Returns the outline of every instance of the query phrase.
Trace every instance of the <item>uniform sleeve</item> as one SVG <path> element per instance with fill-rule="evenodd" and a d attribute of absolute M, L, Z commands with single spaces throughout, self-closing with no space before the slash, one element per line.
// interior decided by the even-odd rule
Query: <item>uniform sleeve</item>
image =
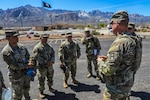
<path fill-rule="evenodd" d="M 39 64 L 43 64 L 44 62 L 42 57 L 41 56 L 40 50 L 39 50 L 37 46 L 35 46 L 33 50 L 34 56 L 36 60 Z"/>
<path fill-rule="evenodd" d="M 132 69 L 136 74 L 137 71 L 140 67 L 141 62 L 142 58 L 142 38 L 138 36 L 135 38 L 137 39 L 136 48 L 136 54 L 134 67 Z"/>
<path fill-rule="evenodd" d="M 86 37 L 83 37 L 81 40 L 81 42 L 83 45 L 86 44 Z"/>
<path fill-rule="evenodd" d="M 102 67 L 101 72 L 102 70 L 102 72 L 105 76 L 109 76 L 114 75 L 117 70 L 118 69 L 123 56 L 122 53 L 123 52 L 122 49 L 122 45 L 120 44 L 121 45 L 117 44 L 113 44 L 109 50 L 107 54 L 107 58 L 108 57 L 105 62 L 103 61 L 100 62 L 100 63 Z"/>
<path fill-rule="evenodd" d="M 51 59 L 52 62 L 55 62 L 55 52 L 53 48 L 52 47 Z"/>
<path fill-rule="evenodd" d="M 0 81 L 3 82 L 4 82 L 3 76 L 1 70 L 0 72 Z"/>
<path fill-rule="evenodd" d="M 26 59 L 27 57 L 29 61 L 30 55 L 28 51 L 27 48 L 25 48 L 26 50 Z"/>
<path fill-rule="evenodd" d="M 22 68 L 23 67 L 18 67 L 17 63 L 14 59 L 10 54 L 10 53 L 6 55 L 4 53 L 3 55 L 3 59 L 7 64 L 8 66 L 9 64 L 9 68 L 15 70 L 21 70 Z"/>
<path fill-rule="evenodd" d="M 62 43 L 59 48 L 58 52 L 58 56 L 60 61 L 64 61 L 64 52 L 63 43 Z"/>
<path fill-rule="evenodd" d="M 101 49 L 101 45 L 99 40 L 98 39 L 97 37 L 96 39 L 96 45 L 97 47 L 96 48 L 98 53 L 98 55 Z"/>
<path fill-rule="evenodd" d="M 79 58 L 81 54 L 79 45 L 78 44 L 77 42 L 77 57 Z"/>

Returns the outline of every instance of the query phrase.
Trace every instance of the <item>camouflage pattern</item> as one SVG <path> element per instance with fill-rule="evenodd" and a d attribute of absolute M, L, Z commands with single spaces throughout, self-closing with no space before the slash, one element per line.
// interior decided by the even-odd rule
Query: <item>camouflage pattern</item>
<path fill-rule="evenodd" d="M 35 59 L 37 63 L 37 73 L 39 82 L 38 85 L 39 91 L 43 92 L 41 91 L 45 90 L 45 81 L 44 83 L 46 76 L 47 78 L 47 84 L 49 87 L 50 89 L 53 84 L 53 75 L 54 73 L 53 64 L 55 61 L 55 54 L 54 49 L 50 45 L 46 43 L 44 46 L 41 42 L 41 40 L 33 49 L 33 54 L 34 52 Z M 50 64 L 47 63 L 52 63 Z"/>
<path fill-rule="evenodd" d="M 127 35 L 129 33 L 123 33 L 117 36 L 117 37 L 110 47 L 107 54 L 107 58 L 105 61 L 101 60 L 98 61 L 99 71 L 100 72 L 103 74 L 106 82 L 106 89 L 104 95 L 103 100 L 129 100 L 129 97 L 132 85 L 133 85 L 133 77 L 134 73 L 132 70 L 133 65 L 134 67 L 135 58 L 136 52 L 135 54 L 136 46 L 136 42 L 131 37 Z"/>
<path fill-rule="evenodd" d="M 133 65 L 132 69 L 134 73 L 135 74 L 136 73 L 140 66 L 142 58 L 142 37 L 141 36 L 136 34 L 135 31 L 135 23 L 130 22 L 128 25 L 128 30 L 131 34 L 131 38 L 135 40 L 136 44 L 136 53 L 134 67 Z M 135 78 L 135 75 L 134 74 L 133 82 Z"/>
<path fill-rule="evenodd" d="M 140 66 L 142 58 L 142 38 L 138 35 L 135 33 L 131 33 L 131 38 L 135 40 L 136 44 L 136 49 L 135 53 L 136 53 L 134 66 L 132 68 L 133 73 L 134 71 L 133 81 L 133 83 L 135 79 L 135 75 Z"/>
<path fill-rule="evenodd" d="M 98 38 L 97 38 L 93 36 L 87 37 L 86 36 L 81 39 L 82 44 L 86 46 L 86 52 L 87 60 L 86 58 L 87 62 L 87 68 L 90 74 L 91 73 L 92 75 L 92 62 L 93 62 L 95 69 L 95 71 L 98 75 L 98 69 L 97 62 L 96 58 L 97 60 L 97 55 L 99 55 L 101 48 L 100 42 L 99 42 Z M 97 50 L 96 54 L 94 54 L 94 50 Z"/>
<path fill-rule="evenodd" d="M 3 83 L 4 81 L 3 76 L 0 70 L 0 98 L 1 96 L 2 98 L 2 93 Z M 1 98 L 0 99 L 1 100 Z"/>
<path fill-rule="evenodd" d="M 14 47 L 12 46 L 8 43 L 3 49 L 1 53 L 2 53 L 4 61 L 8 64 L 9 74 L 10 83 L 13 89 L 13 99 L 16 100 L 21 100 L 23 95 L 25 98 L 25 100 L 30 100 L 29 92 L 30 86 L 30 79 L 26 74 L 26 68 L 27 70 L 29 56 L 30 56 L 27 49 L 26 49 L 24 45 L 18 43 L 17 46 Z"/>
<path fill-rule="evenodd" d="M 112 15 L 112 18 L 110 22 L 111 25 L 114 21 L 120 23 L 122 21 L 127 21 L 128 22 L 129 21 L 129 17 L 127 12 L 123 10 L 119 10 L 121 11 L 118 11 Z"/>
<path fill-rule="evenodd" d="M 117 95 L 117 94 L 112 92 L 111 94 L 110 91 L 106 90 L 105 89 L 103 96 L 103 100 L 130 100 L 129 96 Z M 116 98 L 116 94 L 118 97 L 119 98 Z"/>
<path fill-rule="evenodd" d="M 74 81 L 76 74 L 76 59 L 80 57 L 81 53 L 80 52 L 80 48 L 76 41 L 68 42 L 67 40 L 63 42 L 62 42 L 59 48 L 58 56 L 59 56 L 60 61 L 64 62 L 67 67 L 67 69 L 65 73 L 64 74 L 64 81 L 67 81 L 69 77 L 69 72 L 71 72 L 71 77 Z"/>
<path fill-rule="evenodd" d="M 136 73 L 140 66 L 142 58 L 142 38 L 138 35 L 135 33 L 130 34 L 132 35 L 131 38 L 135 40 L 136 44 L 136 54 L 134 67 L 131 69 L 135 72 L 133 73 Z"/>

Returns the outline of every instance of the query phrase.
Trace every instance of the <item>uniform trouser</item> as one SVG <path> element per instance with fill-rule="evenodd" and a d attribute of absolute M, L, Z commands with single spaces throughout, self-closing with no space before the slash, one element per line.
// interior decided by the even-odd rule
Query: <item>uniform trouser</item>
<path fill-rule="evenodd" d="M 2 95 L 2 82 L 0 80 L 0 100 L 2 100 L 2 97 L 1 99 Z"/>
<path fill-rule="evenodd" d="M 10 78 L 10 83 L 12 87 L 13 91 L 13 100 L 22 100 L 23 95 L 25 98 L 25 100 L 31 100 L 30 97 L 29 93 L 30 87 L 30 77 L 26 76 L 28 75 L 23 75 L 21 78 L 17 79 Z"/>
<path fill-rule="evenodd" d="M 43 92 L 45 89 L 44 85 L 45 87 L 45 80 L 47 76 L 47 84 L 50 89 L 53 84 L 53 77 L 54 71 L 53 66 L 46 67 L 44 66 L 39 66 L 41 67 L 37 69 L 38 83 L 38 88 L 40 92 Z"/>
<path fill-rule="evenodd" d="M 96 74 L 98 75 L 98 69 L 97 60 L 97 56 L 91 55 L 87 55 L 87 68 L 90 74 L 91 73 L 92 75 L 92 62 L 93 62 L 95 69 Z"/>
<path fill-rule="evenodd" d="M 76 61 L 71 61 L 73 62 L 65 63 L 67 67 L 66 72 L 64 74 L 64 81 L 67 81 L 69 77 L 69 73 L 71 73 L 71 76 L 72 80 L 75 80 L 76 72 L 76 68 L 77 70 L 76 65 Z"/>
<path fill-rule="evenodd" d="M 105 89 L 103 96 L 103 100 L 130 100 L 129 95 L 118 94 L 112 93 L 114 92 L 110 92 L 106 90 Z"/>
<path fill-rule="evenodd" d="M 2 100 L 2 88 L 0 86 L 0 100 Z"/>

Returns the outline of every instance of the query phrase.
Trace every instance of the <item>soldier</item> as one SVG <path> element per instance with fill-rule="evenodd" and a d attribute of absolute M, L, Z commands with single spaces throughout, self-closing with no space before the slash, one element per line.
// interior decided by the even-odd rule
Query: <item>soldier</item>
<path fill-rule="evenodd" d="M 87 78 L 89 78 L 93 76 L 92 71 L 92 62 L 93 62 L 95 69 L 95 71 L 97 75 L 96 76 L 96 80 L 99 80 L 98 70 L 97 61 L 97 56 L 99 55 L 101 48 L 100 42 L 99 42 L 98 38 L 93 36 L 91 33 L 89 28 L 85 28 L 84 32 L 85 34 L 85 35 L 81 40 L 82 44 L 86 46 L 86 50 L 87 62 L 87 68 L 89 73 L 87 74 Z"/>
<path fill-rule="evenodd" d="M 70 32 L 66 33 L 66 39 L 67 37 L 66 41 L 62 42 L 59 48 L 59 58 L 61 62 L 60 66 L 63 67 L 65 66 L 63 65 L 67 66 L 66 72 L 65 70 L 64 73 L 64 85 L 63 83 L 64 88 L 67 88 L 68 86 L 67 81 L 69 77 L 69 72 L 71 72 L 71 78 L 72 78 L 71 82 L 78 85 L 80 83 L 75 79 L 76 73 L 76 68 L 77 70 L 76 62 L 78 58 L 79 58 L 81 54 L 80 53 L 80 48 L 77 42 L 73 41 L 72 38 L 72 34 L 73 33 Z"/>
<path fill-rule="evenodd" d="M 110 47 L 108 51 L 107 56 L 99 56 L 98 59 L 99 70 L 104 76 L 106 84 L 106 86 L 103 97 L 103 100 L 127 100 L 131 99 L 129 97 L 132 85 L 133 85 L 133 77 L 134 71 L 133 73 L 132 67 L 133 67 L 135 62 L 136 48 L 136 44 L 135 40 L 131 38 L 128 34 L 131 34 L 127 32 L 128 30 L 128 23 L 129 19 L 128 14 L 126 11 L 119 11 L 114 14 L 113 14 L 111 22 L 112 26 L 112 30 L 115 35 L 117 35 L 116 39 L 114 41 Z"/>
<path fill-rule="evenodd" d="M 135 31 L 135 24 L 131 22 L 128 24 L 128 30 L 131 34 L 132 38 L 135 39 L 136 43 L 136 53 L 137 51 L 136 56 L 136 60 L 135 58 L 136 63 L 134 64 L 136 64 L 133 68 L 134 73 L 136 73 L 140 66 L 142 58 L 142 37 L 141 36 L 136 34 Z M 134 76 L 133 81 L 135 77 L 136 76 Z"/>
<path fill-rule="evenodd" d="M 32 67 L 28 63 L 29 56 L 30 56 L 28 51 L 25 46 L 19 43 L 18 42 L 18 36 L 19 34 L 15 31 L 7 31 L 9 32 L 5 32 L 6 36 L 7 41 L 8 39 L 8 44 L 4 47 L 1 53 L 3 56 L 4 61 L 8 64 L 9 74 L 10 83 L 12 87 L 13 91 L 13 99 L 16 100 L 21 100 L 23 95 L 25 98 L 25 100 L 31 100 L 30 97 L 29 93 L 30 87 L 30 76 L 29 78 L 26 74 L 26 70 L 30 67 Z"/>
<path fill-rule="evenodd" d="M 1 100 L 2 94 L 2 89 L 5 88 L 6 88 L 4 82 L 3 76 L 0 70 L 0 100 Z"/>
<path fill-rule="evenodd" d="M 55 53 L 53 47 L 48 44 L 47 41 L 49 37 L 49 34 L 44 34 L 46 33 L 42 34 L 41 34 L 40 38 L 40 42 L 34 46 L 33 51 L 35 59 L 37 63 L 37 72 L 39 84 L 38 82 L 38 88 L 40 93 L 39 94 L 40 98 L 45 98 L 45 96 L 43 92 L 45 89 L 45 79 L 47 76 L 47 82 L 48 80 L 47 84 L 49 88 L 49 91 L 53 93 L 55 93 L 53 92 L 57 91 L 52 88 L 53 82 L 53 76 L 54 72 L 53 65 L 55 62 Z"/>
<path fill-rule="evenodd" d="M 128 31 L 132 34 L 130 35 L 136 36 L 137 34 L 135 32 L 135 24 L 131 22 L 128 24 Z"/>

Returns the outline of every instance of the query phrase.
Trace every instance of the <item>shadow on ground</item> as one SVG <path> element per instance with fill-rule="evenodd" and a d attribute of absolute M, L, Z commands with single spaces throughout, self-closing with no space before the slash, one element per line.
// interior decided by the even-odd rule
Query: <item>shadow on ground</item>
<path fill-rule="evenodd" d="M 99 86 L 97 85 L 89 85 L 87 84 L 81 83 L 77 86 L 78 85 L 69 85 L 69 86 L 73 91 L 78 92 L 85 92 L 94 91 L 96 93 L 100 93 L 101 91 L 100 89 L 99 91 Z"/>
<path fill-rule="evenodd" d="M 54 96 L 53 96 L 46 94 L 46 96 L 44 100 L 79 100 L 77 97 L 76 99 L 76 95 L 72 93 L 65 94 L 67 93 L 57 91 Z"/>
<path fill-rule="evenodd" d="M 141 100 L 150 100 L 150 93 L 144 92 L 143 91 L 137 92 L 131 91 L 131 96 L 135 97 L 139 97 Z"/>

